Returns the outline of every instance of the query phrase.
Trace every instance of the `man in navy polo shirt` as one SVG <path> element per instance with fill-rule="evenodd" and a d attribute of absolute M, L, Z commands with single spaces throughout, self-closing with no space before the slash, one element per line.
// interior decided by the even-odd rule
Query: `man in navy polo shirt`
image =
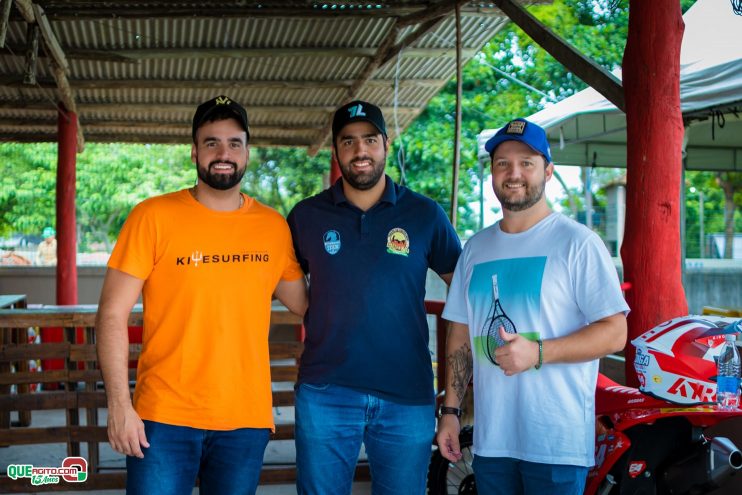
<path fill-rule="evenodd" d="M 384 172 L 389 143 L 381 109 L 367 102 L 353 100 L 336 111 L 333 122 L 333 151 L 343 177 L 327 190 L 298 204 L 288 216 L 298 261 L 310 278 L 310 306 L 305 316 L 306 337 L 296 392 L 297 485 L 299 494 L 349 494 L 361 444 L 365 445 L 372 475 L 373 494 L 423 494 L 435 425 L 433 378 L 428 342 L 428 329 L 424 305 L 426 272 L 430 267 L 448 284 L 461 250 L 460 241 L 442 209 L 435 202 L 393 182 Z"/>

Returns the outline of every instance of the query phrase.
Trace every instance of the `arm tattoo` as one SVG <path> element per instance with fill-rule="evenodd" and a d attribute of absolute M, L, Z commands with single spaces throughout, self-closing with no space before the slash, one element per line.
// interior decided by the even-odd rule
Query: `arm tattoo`
<path fill-rule="evenodd" d="M 463 399 L 472 376 L 473 368 L 473 363 L 470 345 L 467 341 L 460 348 L 455 350 L 447 356 L 447 360 L 450 371 L 449 379 L 460 403 Z"/>

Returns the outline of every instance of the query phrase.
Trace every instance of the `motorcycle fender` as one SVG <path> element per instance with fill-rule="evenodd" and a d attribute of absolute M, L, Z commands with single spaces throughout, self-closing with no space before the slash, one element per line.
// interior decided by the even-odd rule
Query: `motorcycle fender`
<path fill-rule="evenodd" d="M 584 495 L 591 495 L 596 493 L 601 484 L 616 462 L 631 445 L 630 439 L 620 431 L 612 431 L 596 436 L 595 451 L 595 464 L 588 473 Z"/>

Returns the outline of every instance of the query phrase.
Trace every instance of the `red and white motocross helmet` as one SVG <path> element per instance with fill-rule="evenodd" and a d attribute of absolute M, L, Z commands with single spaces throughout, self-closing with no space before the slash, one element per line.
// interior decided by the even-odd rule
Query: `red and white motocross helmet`
<path fill-rule="evenodd" d="M 717 359 L 724 341 L 724 335 L 729 333 L 742 334 L 742 320 L 724 317 L 689 315 L 672 319 L 656 326 L 630 342 L 637 348 L 634 364 L 640 384 L 640 391 L 673 403 L 687 405 L 714 403 L 716 391 Z"/>

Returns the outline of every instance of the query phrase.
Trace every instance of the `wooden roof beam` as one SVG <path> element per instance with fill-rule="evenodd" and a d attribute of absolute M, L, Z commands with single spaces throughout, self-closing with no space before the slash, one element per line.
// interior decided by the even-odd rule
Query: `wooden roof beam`
<path fill-rule="evenodd" d="M 32 85 L 36 84 L 36 66 L 38 59 L 38 54 L 40 32 L 40 28 L 36 22 L 31 0 L 14 0 L 14 4 L 27 24 L 26 46 L 9 46 L 11 53 L 25 53 L 25 63 L 23 79 L 23 85 Z"/>
<path fill-rule="evenodd" d="M 11 6 L 12 6 L 12 0 L 0 0 L 0 47 L 4 47 L 6 37 L 9 19 Z"/>
<path fill-rule="evenodd" d="M 153 79 L 116 79 L 112 80 L 90 79 L 82 80 L 69 80 L 70 86 L 75 90 L 88 89 L 194 89 L 234 90 L 245 89 L 274 89 L 279 88 L 291 90 L 350 88 L 356 80 L 351 79 L 335 80 L 317 79 L 313 80 L 283 81 L 258 80 L 254 81 L 195 80 Z M 404 79 L 398 81 L 399 88 L 435 87 L 440 87 L 441 81 L 434 79 Z M 3 75 L 0 78 L 0 87 L 19 88 L 24 86 L 21 76 Z M 375 88 L 394 87 L 396 81 L 392 79 L 370 79 L 365 86 Z M 38 87 L 50 89 L 56 87 L 56 82 L 51 79 L 37 80 Z"/>
<path fill-rule="evenodd" d="M 37 83 L 37 75 L 36 77 L 39 48 L 40 29 L 37 23 L 27 24 L 27 32 L 26 34 L 27 42 L 24 72 L 22 82 L 23 86 L 36 85 Z M 56 87 L 56 82 L 54 82 L 54 87 Z"/>
<path fill-rule="evenodd" d="M 191 143 L 190 131 L 177 135 L 157 135 L 152 133 L 142 134 L 112 133 L 96 133 L 91 130 L 88 134 L 88 142 L 107 143 L 127 143 L 183 145 Z M 16 128 L 6 129 L 0 126 L 0 142 L 38 143 L 43 142 L 56 142 L 56 127 L 52 126 L 45 132 L 36 131 L 27 133 L 19 133 Z M 272 146 L 307 147 L 311 145 L 311 141 L 305 141 L 293 138 L 262 138 L 257 135 L 254 139 L 251 135 L 250 146 Z M 12 137 L 7 136 L 12 133 Z"/>
<path fill-rule="evenodd" d="M 47 52 L 51 57 L 56 65 L 62 69 L 65 73 L 69 71 L 69 66 L 64 52 L 59 44 L 43 9 L 37 4 L 32 4 L 36 22 L 40 28 Z"/>
<path fill-rule="evenodd" d="M 144 122 L 133 120 L 111 120 L 103 118 L 86 118 L 86 128 L 89 133 L 95 133 L 107 128 L 125 128 L 155 130 L 171 127 L 171 128 L 190 129 L 191 121 L 182 119 L 162 119 L 154 121 L 149 120 Z M 251 135 L 255 133 L 306 132 L 316 133 L 322 126 L 318 124 L 292 125 L 264 124 L 251 122 L 250 127 Z M 40 117 L 0 117 L 0 126 L 21 126 L 26 127 L 55 125 L 55 117 L 51 115 Z"/>
<path fill-rule="evenodd" d="M 39 28 L 47 53 L 52 59 L 50 68 L 56 83 L 60 99 L 66 110 L 77 113 L 75 100 L 65 73 L 70 71 L 64 52 L 58 42 L 44 11 L 38 4 L 34 4 L 29 0 L 15 0 L 15 4 L 24 19 L 29 24 L 35 23 Z M 81 126 L 78 120 L 77 131 L 77 151 L 82 152 L 84 145 L 84 137 Z"/>
<path fill-rule="evenodd" d="M 537 43 L 551 54 L 558 61 L 582 80 L 594 88 L 621 110 L 625 111 L 624 91 L 620 80 L 593 60 L 584 55 L 549 29 L 513 0 L 494 0 L 498 7 L 517 25 L 522 29 Z"/>
<path fill-rule="evenodd" d="M 310 1 L 308 7 L 257 7 L 266 2 L 255 2 L 251 5 L 245 1 L 228 5 L 216 3 L 207 10 L 192 6 L 182 5 L 173 5 L 168 2 L 159 2 L 159 5 L 124 7 L 98 2 L 77 2 L 73 10 L 70 6 L 50 4 L 46 7 L 48 14 L 56 20 L 78 19 L 98 19 L 179 18 L 201 19 L 214 17 L 227 18 L 261 17 L 298 18 L 327 18 L 334 19 L 340 17 L 385 18 L 405 16 L 426 6 L 375 8 L 318 9 L 312 6 Z"/>
<path fill-rule="evenodd" d="M 14 0 L 16 8 L 27 23 L 35 23 L 35 16 L 31 0 Z"/>
<path fill-rule="evenodd" d="M 150 114 L 154 112 L 180 112 L 192 116 L 200 102 L 196 102 L 191 105 L 177 104 L 151 103 L 142 103 L 120 102 L 118 111 L 122 114 L 135 113 Z M 245 102 L 241 102 L 245 107 L 249 115 L 258 112 L 281 113 L 289 113 L 293 114 L 310 112 L 327 113 L 336 111 L 334 106 L 320 105 L 307 105 L 303 106 L 289 105 L 251 105 Z M 16 110 L 20 108 L 28 110 L 57 110 L 46 100 L 19 102 L 17 101 L 0 101 L 0 109 L 11 109 Z M 83 115 L 96 112 L 108 114 L 117 110 L 111 103 L 79 103 L 78 108 Z M 398 107 L 397 111 L 402 114 L 417 113 L 420 109 L 416 107 Z M 381 106 L 383 112 L 393 112 L 393 107 L 387 106 Z"/>
<path fill-rule="evenodd" d="M 99 50 L 68 48 L 65 51 L 67 59 L 120 63 L 135 63 L 145 60 L 188 59 L 239 58 L 312 57 L 324 57 L 373 58 L 377 52 L 377 48 L 318 47 L 296 48 L 184 48 L 172 48 L 113 49 L 109 50 Z M 445 48 L 407 48 L 405 56 L 430 58 L 445 57 L 453 57 L 452 50 Z M 24 47 L 17 45 L 9 45 L 14 52 L 23 52 Z M 465 49 L 464 54 L 470 58 L 477 52 L 472 49 Z"/>
<path fill-rule="evenodd" d="M 81 59 L 118 62 L 134 62 L 143 60 L 188 59 L 238 58 L 260 58 L 293 57 L 372 58 L 376 56 L 378 50 L 374 48 L 321 47 L 295 48 L 203 48 L 197 49 L 172 47 L 174 48 L 151 48 L 120 50 L 95 50 L 67 49 L 68 57 L 74 59 Z M 415 57 L 433 57 L 450 56 L 451 50 L 443 48 L 413 48 L 405 52 L 406 56 Z M 469 57 L 474 54 L 475 50 L 467 50 Z"/>
<path fill-rule="evenodd" d="M 121 7 L 114 4 L 93 1 L 85 3 L 77 1 L 73 7 L 57 2 L 50 2 L 45 8 L 48 16 L 55 20 L 118 19 L 159 18 L 182 18 L 199 19 L 216 17 L 225 18 L 263 17 L 294 18 L 396 18 L 405 19 L 403 26 L 425 21 L 425 12 L 437 7 L 430 7 L 431 1 L 420 2 L 416 5 L 400 6 L 389 6 L 381 9 L 375 8 L 353 8 L 319 9 L 310 4 L 306 7 L 267 7 L 264 2 L 255 1 L 251 4 L 243 2 L 238 4 L 220 5 L 216 2 L 206 11 L 201 8 L 184 5 L 174 5 L 170 2 L 161 2 L 142 7 Z M 475 4 L 462 6 L 462 15 L 501 15 L 498 10 Z"/>

